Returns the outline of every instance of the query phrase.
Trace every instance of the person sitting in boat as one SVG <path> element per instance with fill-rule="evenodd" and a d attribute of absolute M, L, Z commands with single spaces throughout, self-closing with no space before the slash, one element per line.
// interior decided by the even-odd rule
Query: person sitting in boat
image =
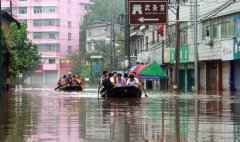
<path fill-rule="evenodd" d="M 113 76 L 109 78 L 111 79 L 110 80 L 114 86 L 116 85 L 117 81 L 117 72 L 113 72 Z"/>
<path fill-rule="evenodd" d="M 108 71 L 103 71 L 101 78 L 100 76 L 99 86 L 101 86 L 103 81 L 107 79 L 108 77 Z"/>
<path fill-rule="evenodd" d="M 72 86 L 73 82 L 73 76 L 71 72 L 69 72 L 66 78 L 66 82 L 67 86 Z"/>
<path fill-rule="evenodd" d="M 79 85 L 84 85 L 84 79 L 83 79 L 78 75 L 76 75 L 76 80 Z"/>
<path fill-rule="evenodd" d="M 123 78 L 121 73 L 119 73 L 117 74 L 117 78 L 116 82 L 115 87 L 121 87 L 126 85 L 126 80 Z"/>
<path fill-rule="evenodd" d="M 67 77 L 68 76 L 64 75 L 58 80 L 57 85 L 58 86 L 54 89 L 56 90 L 66 85 L 67 85 Z"/>
<path fill-rule="evenodd" d="M 128 75 L 129 77 L 128 73 L 124 73 L 123 77 L 127 82 L 128 79 Z"/>
<path fill-rule="evenodd" d="M 127 86 L 132 86 L 139 87 L 139 80 L 133 75 L 135 74 L 130 74 L 128 79 L 127 82 Z"/>
<path fill-rule="evenodd" d="M 73 75 L 72 80 L 72 86 L 80 86 L 81 85 L 81 81 L 80 81 L 78 76 L 77 75 Z"/>

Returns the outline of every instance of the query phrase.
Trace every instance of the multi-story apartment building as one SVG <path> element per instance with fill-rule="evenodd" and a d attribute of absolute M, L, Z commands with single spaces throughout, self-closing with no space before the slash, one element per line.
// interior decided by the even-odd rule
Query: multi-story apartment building
<path fill-rule="evenodd" d="M 84 5 L 83 5 L 84 0 L 12 0 L 12 12 L 14 17 L 18 20 L 27 24 L 28 37 L 32 40 L 33 43 L 37 45 L 42 58 L 42 62 L 38 69 L 28 80 L 29 83 L 41 85 L 46 85 L 55 84 L 60 75 L 67 73 L 70 70 L 69 61 L 65 58 L 67 54 L 71 53 L 79 49 L 79 35 L 80 19 L 84 12 Z M 3 0 L 3 9 L 10 11 L 10 0 Z"/>

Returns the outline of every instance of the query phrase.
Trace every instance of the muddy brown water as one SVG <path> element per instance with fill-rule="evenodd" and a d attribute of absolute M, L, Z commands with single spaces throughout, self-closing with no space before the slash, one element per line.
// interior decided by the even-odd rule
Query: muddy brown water
<path fill-rule="evenodd" d="M 51 90 L 32 90 L 30 89 L 22 91 L 6 94 L 0 96 L 0 142 L 240 142 L 240 98 L 238 95 L 224 94 L 220 96 L 214 95 L 202 95 L 196 98 L 190 94 L 183 94 L 179 97 L 169 93 L 150 93 L 149 98 L 133 99 L 100 99 L 93 88 L 80 93 L 69 93 L 55 92 Z"/>

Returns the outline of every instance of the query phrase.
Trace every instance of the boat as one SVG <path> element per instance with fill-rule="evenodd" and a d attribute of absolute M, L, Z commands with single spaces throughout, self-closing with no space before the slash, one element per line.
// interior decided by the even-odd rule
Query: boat
<path fill-rule="evenodd" d="M 54 90 L 64 91 L 69 92 L 79 92 L 83 90 L 82 86 L 78 85 L 80 86 L 66 86 L 58 87 Z"/>
<path fill-rule="evenodd" d="M 130 98 L 135 97 L 140 98 L 142 94 L 142 92 L 140 88 L 133 86 L 123 86 L 121 87 L 115 87 L 111 89 L 108 91 L 102 92 L 102 97 L 106 97 L 121 98 L 127 98 L 125 97 Z"/>

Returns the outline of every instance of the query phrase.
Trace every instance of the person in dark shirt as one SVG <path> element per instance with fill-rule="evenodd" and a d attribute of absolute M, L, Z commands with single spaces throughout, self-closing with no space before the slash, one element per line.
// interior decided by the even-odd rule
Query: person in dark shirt
<path fill-rule="evenodd" d="M 107 77 L 104 81 L 103 79 L 102 86 L 103 84 L 103 88 L 101 91 L 102 95 L 103 93 L 103 97 L 104 97 L 106 93 L 110 91 L 114 86 L 111 81 L 110 79 L 113 75 L 113 73 L 109 73 L 108 75 L 108 79 Z"/>

